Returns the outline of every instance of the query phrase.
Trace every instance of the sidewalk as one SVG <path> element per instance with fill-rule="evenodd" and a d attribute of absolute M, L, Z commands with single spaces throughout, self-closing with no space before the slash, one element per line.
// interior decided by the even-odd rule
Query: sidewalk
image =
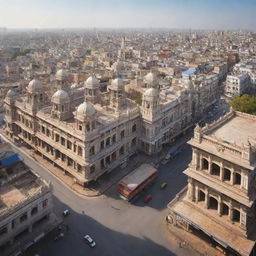
<path fill-rule="evenodd" d="M 185 248 L 198 255 L 207 256 L 220 256 L 225 255 L 220 251 L 212 246 L 207 242 L 201 239 L 197 236 L 190 232 L 188 232 L 180 228 L 173 225 L 168 225 L 166 222 L 166 229 L 168 230 L 169 234 L 173 236 L 177 239 L 179 247 L 181 248 Z"/>
<path fill-rule="evenodd" d="M 35 153 L 31 150 L 24 146 L 18 146 L 9 139 L 4 133 L 1 129 L 0 137 L 5 141 L 11 144 L 16 150 L 30 159 L 35 161 L 44 169 L 55 176 L 59 181 L 67 187 L 72 190 L 76 193 L 81 196 L 90 197 L 94 197 L 102 195 L 103 193 L 115 184 L 121 179 L 133 170 L 139 166 L 143 163 L 150 163 L 159 164 L 166 154 L 166 152 L 172 152 L 182 145 L 191 137 L 190 133 L 187 134 L 178 139 L 171 146 L 167 148 L 162 152 L 154 156 L 149 156 L 145 154 L 140 152 L 130 157 L 126 167 L 122 168 L 119 166 L 114 169 L 109 173 L 104 174 L 97 180 L 93 186 L 91 184 L 90 188 L 86 188 L 73 182 L 73 178 L 67 175 L 57 167 L 55 167 L 45 159 Z"/>

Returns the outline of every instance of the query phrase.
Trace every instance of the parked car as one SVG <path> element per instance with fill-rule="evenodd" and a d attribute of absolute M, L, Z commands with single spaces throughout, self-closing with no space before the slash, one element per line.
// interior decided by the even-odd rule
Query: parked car
<path fill-rule="evenodd" d="M 167 184 L 167 182 L 162 182 L 160 185 L 161 190 L 162 189 L 166 188 Z"/>
<path fill-rule="evenodd" d="M 67 209 L 63 211 L 62 215 L 65 217 L 69 215 L 70 213 L 71 212 Z"/>
<path fill-rule="evenodd" d="M 144 198 L 144 203 L 145 203 L 149 202 L 152 198 L 152 195 L 151 194 L 147 194 Z"/>
<path fill-rule="evenodd" d="M 96 245 L 95 241 L 88 235 L 85 235 L 84 238 L 85 240 L 91 248 L 95 247 Z"/>

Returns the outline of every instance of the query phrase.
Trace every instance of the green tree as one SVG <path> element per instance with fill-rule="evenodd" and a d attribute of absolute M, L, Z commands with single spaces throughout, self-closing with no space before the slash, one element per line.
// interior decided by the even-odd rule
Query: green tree
<path fill-rule="evenodd" d="M 234 110 L 256 115 L 256 98 L 255 96 L 251 96 L 247 94 L 245 94 L 241 96 L 234 96 L 230 104 L 230 105 Z"/>

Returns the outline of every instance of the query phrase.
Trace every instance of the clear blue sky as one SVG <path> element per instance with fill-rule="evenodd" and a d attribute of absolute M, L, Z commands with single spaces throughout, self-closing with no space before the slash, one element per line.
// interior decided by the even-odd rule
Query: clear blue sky
<path fill-rule="evenodd" d="M 0 27 L 21 28 L 63 28 L 78 27 L 82 28 L 103 27 L 113 27 L 117 28 L 124 27 L 157 27 L 172 28 L 225 29 L 252 29 L 256 30 L 256 0 L 0 0 Z"/>

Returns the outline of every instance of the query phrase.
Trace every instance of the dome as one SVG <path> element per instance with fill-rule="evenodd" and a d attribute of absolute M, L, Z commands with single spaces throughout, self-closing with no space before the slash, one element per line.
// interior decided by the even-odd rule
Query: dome
<path fill-rule="evenodd" d="M 94 77 L 95 76 L 91 76 L 86 80 L 85 85 L 87 88 L 92 88 L 99 87 L 99 80 Z"/>
<path fill-rule="evenodd" d="M 56 79 L 59 80 L 63 80 L 68 78 L 68 72 L 66 70 L 62 69 L 61 69 L 57 71 L 56 74 Z"/>
<path fill-rule="evenodd" d="M 111 87 L 110 85 L 111 89 L 116 90 L 122 90 L 123 88 L 123 80 L 121 78 L 117 78 L 113 80 L 112 79 Z"/>
<path fill-rule="evenodd" d="M 16 95 L 14 90 L 10 89 L 9 89 L 6 95 L 6 98 L 12 98 Z"/>
<path fill-rule="evenodd" d="M 150 88 L 146 90 L 143 95 L 146 96 L 151 97 L 155 97 L 159 95 L 159 93 L 157 89 L 153 88 Z"/>
<path fill-rule="evenodd" d="M 85 102 L 87 101 L 84 102 L 78 106 L 76 113 L 77 115 L 85 117 L 87 116 L 91 117 L 95 115 L 96 111 L 93 105 L 89 102 Z"/>
<path fill-rule="evenodd" d="M 32 79 L 34 80 L 30 81 L 27 87 L 27 90 L 31 92 L 34 92 L 40 90 L 44 88 L 42 82 L 36 79 Z"/>
<path fill-rule="evenodd" d="M 59 104 L 61 104 L 68 103 L 69 101 L 69 96 L 67 92 L 63 90 L 59 90 L 57 91 L 53 94 L 51 101 L 54 103 Z"/>
<path fill-rule="evenodd" d="M 145 82 L 151 84 L 155 82 L 156 82 L 156 75 L 153 73 L 152 72 L 148 73 L 145 77 Z"/>

